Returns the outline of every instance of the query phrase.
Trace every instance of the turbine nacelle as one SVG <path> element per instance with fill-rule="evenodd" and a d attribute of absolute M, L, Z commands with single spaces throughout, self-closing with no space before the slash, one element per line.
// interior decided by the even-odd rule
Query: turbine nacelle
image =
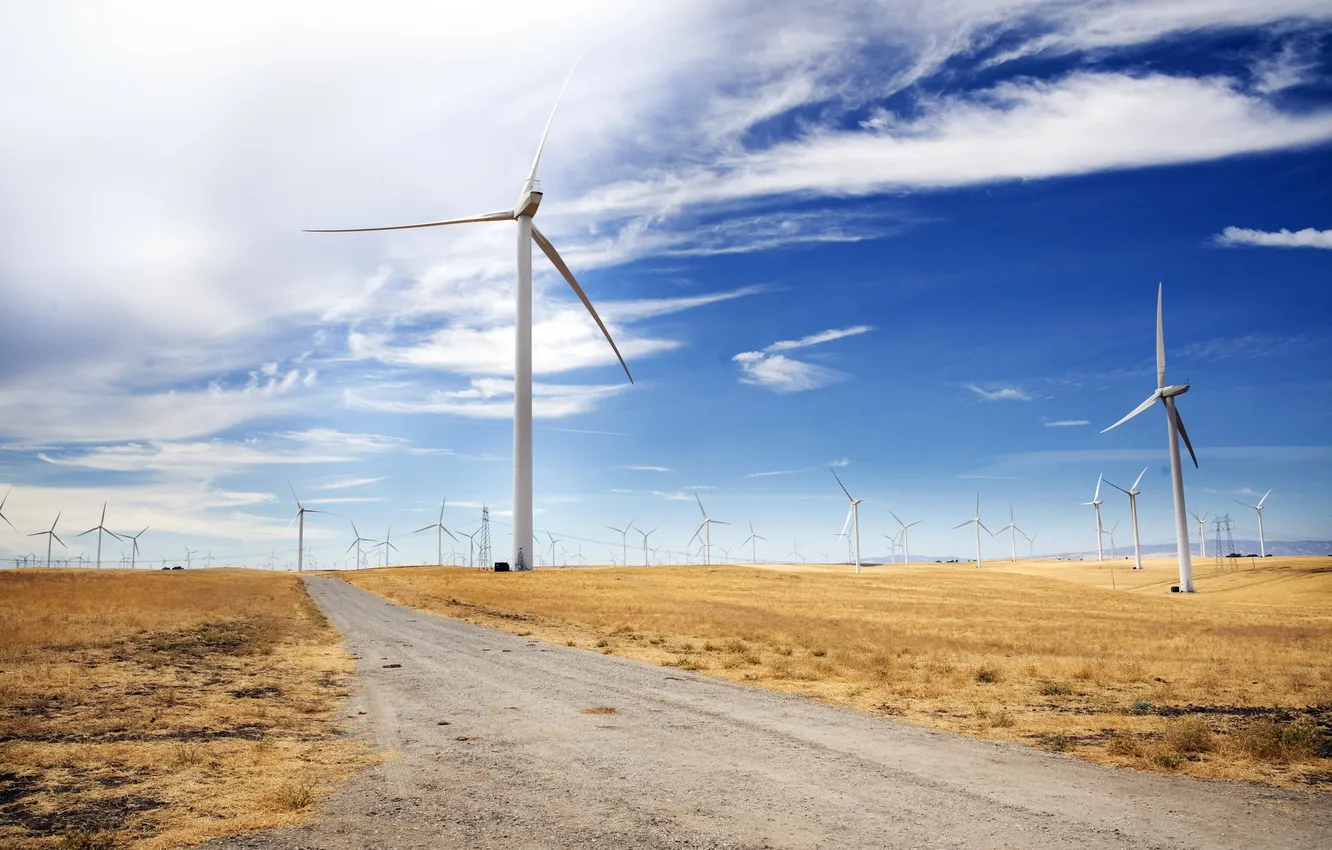
<path fill-rule="evenodd" d="M 1185 393 L 1190 389 L 1190 385 L 1174 385 L 1161 388 L 1158 392 L 1160 398 L 1166 398 L 1181 395 Z"/>
<path fill-rule="evenodd" d="M 543 196 L 539 181 L 534 179 L 527 179 L 513 208 L 513 215 L 515 219 L 520 216 L 535 217 Z"/>

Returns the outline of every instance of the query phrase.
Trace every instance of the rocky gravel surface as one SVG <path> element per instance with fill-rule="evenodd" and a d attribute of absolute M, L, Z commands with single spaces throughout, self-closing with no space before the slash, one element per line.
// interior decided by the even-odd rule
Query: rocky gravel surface
<path fill-rule="evenodd" d="M 1332 795 L 1115 770 L 1015 745 L 968 739 L 681 671 L 539 642 L 402 608 L 331 578 L 311 578 L 309 590 L 359 660 L 357 693 L 348 705 L 348 729 L 399 756 L 358 776 L 321 803 L 319 816 L 307 826 L 234 837 L 205 845 L 214 850 L 399 848 L 1326 848 L 1332 845 Z"/>

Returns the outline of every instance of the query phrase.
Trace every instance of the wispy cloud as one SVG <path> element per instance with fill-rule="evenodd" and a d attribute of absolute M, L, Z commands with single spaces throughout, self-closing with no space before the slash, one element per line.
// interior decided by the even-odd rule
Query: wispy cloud
<path fill-rule="evenodd" d="M 1031 396 L 1020 388 L 1012 387 L 1002 387 L 994 389 L 986 389 L 974 384 L 969 384 L 965 387 L 984 400 L 990 401 L 1001 400 L 1030 400 Z"/>
<path fill-rule="evenodd" d="M 1243 357 L 1256 357 L 1276 355 L 1305 348 L 1311 344 L 1311 340 L 1303 335 L 1284 336 L 1274 334 L 1252 333 L 1237 337 L 1222 337 L 1186 345 L 1180 350 L 1185 355 L 1213 360 Z"/>
<path fill-rule="evenodd" d="M 320 498 L 305 500 L 302 504 L 311 505 L 323 505 L 336 504 L 359 503 L 371 503 L 384 501 L 384 497 L 331 497 L 329 498 Z"/>
<path fill-rule="evenodd" d="M 1048 421 L 1044 423 L 1046 427 L 1066 427 L 1085 426 L 1090 424 L 1090 420 L 1057 420 L 1053 421 Z"/>
<path fill-rule="evenodd" d="M 1248 229 L 1231 226 L 1225 228 L 1222 233 L 1214 237 L 1215 243 L 1226 246 L 1247 246 L 1293 248 L 1311 248 L 1332 249 L 1332 230 L 1318 230 L 1311 228 L 1294 231 L 1283 229 L 1273 232 Z"/>
<path fill-rule="evenodd" d="M 341 478 L 333 480 L 317 486 L 313 489 L 323 491 L 346 489 L 370 484 L 385 480 L 384 477 L 370 477 L 368 478 Z"/>
<path fill-rule="evenodd" d="M 633 471 L 644 471 L 664 473 L 674 471 L 669 468 L 660 466 L 636 465 L 628 465 L 621 468 Z"/>
<path fill-rule="evenodd" d="M 809 472 L 830 467 L 842 468 L 850 465 L 850 460 L 844 457 L 835 459 L 824 465 L 809 466 L 797 469 L 766 471 L 747 474 L 743 477 L 752 478 L 798 474 Z"/>
<path fill-rule="evenodd" d="M 869 332 L 874 329 L 866 324 L 848 328 L 826 330 L 794 340 L 777 341 L 759 351 L 740 352 L 731 359 L 738 364 L 741 371 L 740 382 L 763 387 L 779 393 L 791 393 L 816 389 L 844 380 L 847 376 L 837 370 L 791 358 L 779 352 L 795 350 Z"/>

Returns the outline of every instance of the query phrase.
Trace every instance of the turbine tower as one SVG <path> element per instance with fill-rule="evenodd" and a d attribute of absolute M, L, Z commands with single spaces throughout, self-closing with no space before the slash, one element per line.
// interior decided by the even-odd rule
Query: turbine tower
<path fill-rule="evenodd" d="M 955 526 L 955 530 L 974 523 L 976 527 L 975 535 L 976 539 L 977 564 L 977 568 L 981 568 L 983 564 L 981 552 L 980 537 L 980 530 L 984 529 L 988 534 L 993 535 L 983 524 L 979 517 L 979 502 L 980 498 L 978 493 L 975 514 L 972 519 L 963 522 Z"/>
<path fill-rule="evenodd" d="M 94 532 L 98 532 L 98 546 L 96 568 L 100 570 L 101 564 L 102 538 L 103 533 L 109 534 L 119 540 L 123 539 L 118 535 L 104 527 L 105 514 L 107 508 L 107 504 L 105 501 L 99 525 L 75 536 L 82 536 Z"/>
<path fill-rule="evenodd" d="M 721 521 L 710 518 L 703 507 L 697 493 L 696 497 L 703 519 L 694 536 L 690 538 L 690 544 L 695 539 L 699 538 L 700 534 L 704 534 L 705 554 L 705 564 L 710 566 L 711 560 L 711 552 L 710 529 L 712 524 L 730 524 L 729 522 Z"/>
<path fill-rule="evenodd" d="M 1263 521 L 1263 505 L 1265 500 L 1272 491 L 1270 488 L 1263 496 L 1256 505 L 1250 505 L 1237 501 L 1237 503 L 1255 510 L 1257 512 L 1259 536 L 1260 548 L 1260 557 L 1265 558 L 1265 541 Z"/>
<path fill-rule="evenodd" d="M 1097 484 L 1093 500 L 1087 503 L 1081 503 L 1085 506 L 1089 505 L 1094 507 L 1096 517 L 1097 545 L 1098 562 L 1103 561 L 1102 538 L 1104 534 L 1100 509 L 1102 502 L 1099 498 L 1099 492 L 1101 484 L 1103 480 L 1103 475 L 1099 475 Z"/>
<path fill-rule="evenodd" d="M 622 535 L 622 553 L 624 560 L 622 565 L 627 566 L 627 535 L 630 530 L 638 530 L 633 526 L 634 519 L 622 529 L 606 526 L 611 530 L 615 531 Z"/>
<path fill-rule="evenodd" d="M 327 513 L 324 511 L 304 508 L 296 494 L 288 477 L 288 483 L 294 499 L 298 506 L 298 512 L 292 521 L 299 520 L 298 543 L 298 573 L 303 572 L 303 560 L 304 517 L 306 513 Z M 291 521 L 288 525 L 290 528 Z"/>
<path fill-rule="evenodd" d="M 413 532 L 413 534 L 421 532 L 433 528 L 437 530 L 437 564 L 442 565 L 442 535 L 446 533 L 457 543 L 457 538 L 442 523 L 446 500 L 442 498 L 441 505 L 441 509 L 437 523 L 426 526 Z"/>
<path fill-rule="evenodd" d="M 863 499 L 854 499 L 831 466 L 830 470 L 850 502 L 847 520 L 854 522 L 854 540 L 855 570 L 857 574 L 861 573 L 860 540 L 858 513 L 858 508 Z M 844 522 L 843 534 L 847 524 Z"/>
<path fill-rule="evenodd" d="M 1107 481 L 1111 486 L 1127 495 L 1129 499 L 1130 517 L 1134 543 L 1135 565 L 1134 570 L 1143 570 L 1140 548 L 1138 524 L 1136 506 L 1136 496 L 1140 494 L 1138 487 L 1148 468 L 1144 468 L 1130 489 L 1126 490 Z"/>
<path fill-rule="evenodd" d="M 751 545 L 751 564 L 757 564 L 756 549 L 756 541 L 767 539 L 756 534 L 752 525 L 752 521 L 748 521 L 751 534 L 741 545 L 748 543 Z"/>
<path fill-rule="evenodd" d="M 1206 513 L 1200 516 L 1197 513 L 1190 511 L 1190 515 L 1194 518 L 1198 526 L 1199 546 L 1199 557 L 1206 559 L 1205 536 L 1205 531 Z"/>
<path fill-rule="evenodd" d="M 890 515 L 898 522 L 902 530 L 902 544 L 904 555 L 904 563 L 909 566 L 910 561 L 909 554 L 909 528 L 921 522 L 922 521 L 915 521 L 909 524 L 903 523 L 893 512 L 889 511 Z"/>
<path fill-rule="evenodd" d="M 590 301 L 553 245 L 536 227 L 533 221 L 543 197 L 537 175 L 540 159 L 555 113 L 553 108 L 542 135 L 531 167 L 513 208 L 459 218 L 399 226 L 306 231 L 311 232 L 370 232 L 432 227 L 467 223 L 516 221 L 517 225 L 517 297 L 515 347 L 513 492 L 513 553 L 511 561 L 519 570 L 531 558 L 533 551 L 532 430 L 532 242 L 537 244 L 568 283 L 590 314 L 610 345 L 631 383 L 632 376 L 612 337 Z M 556 99 L 556 107 L 573 73 L 572 69 Z"/>
<path fill-rule="evenodd" d="M 47 567 L 50 568 L 51 562 L 52 540 L 61 543 L 63 549 L 65 545 L 55 532 L 61 513 L 58 512 L 57 516 L 50 529 L 46 531 L 29 534 L 28 536 L 48 536 L 48 546 Z"/>
<path fill-rule="evenodd" d="M 1011 561 L 1016 563 L 1016 535 L 1022 534 L 1021 529 L 1016 526 L 1014 518 L 1013 508 L 1010 504 L 1010 523 L 998 530 L 995 534 L 1001 533 L 1005 530 L 1009 530 L 1011 539 Z"/>
<path fill-rule="evenodd" d="M 1194 592 L 1188 537 L 1187 514 L 1184 496 L 1182 465 L 1179 448 L 1180 438 L 1185 443 L 1196 469 L 1198 465 L 1196 456 L 1176 405 L 1175 399 L 1190 389 L 1189 385 L 1165 385 L 1166 366 L 1163 327 L 1163 285 L 1158 284 L 1158 295 L 1156 338 L 1157 388 L 1145 401 L 1123 418 L 1103 431 L 1108 431 L 1136 416 L 1160 400 L 1165 407 L 1172 478 L 1180 592 Z"/>

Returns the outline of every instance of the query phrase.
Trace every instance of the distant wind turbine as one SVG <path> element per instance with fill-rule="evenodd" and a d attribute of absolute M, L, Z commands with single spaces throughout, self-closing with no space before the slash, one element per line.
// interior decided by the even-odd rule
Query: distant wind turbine
<path fill-rule="evenodd" d="M 136 534 L 130 535 L 122 535 L 126 538 L 132 541 L 131 558 L 131 569 L 134 569 L 136 564 L 136 558 L 139 553 L 138 539 L 151 527 L 147 526 Z"/>
<path fill-rule="evenodd" d="M 1029 543 L 1029 558 L 1034 558 L 1034 544 L 1035 540 L 1038 536 L 1038 532 L 1033 534 L 1029 537 L 1024 533 L 1020 532 Z"/>
<path fill-rule="evenodd" d="M 1198 527 L 1199 549 L 1199 558 L 1206 558 L 1205 535 L 1206 512 L 1201 516 L 1194 512 L 1189 512 L 1196 522 Z"/>
<path fill-rule="evenodd" d="M 1196 469 L 1198 465 L 1196 456 L 1176 405 L 1175 399 L 1190 389 L 1189 385 L 1165 385 L 1166 366 L 1163 327 L 1163 285 L 1158 285 L 1156 340 L 1156 355 L 1158 387 L 1145 401 L 1123 418 L 1102 432 L 1108 431 L 1136 416 L 1159 400 L 1165 406 L 1172 479 L 1180 592 L 1194 592 L 1188 539 L 1187 516 L 1184 494 L 1182 466 L 1178 442 L 1182 439 L 1190 454 Z"/>
<path fill-rule="evenodd" d="M 747 543 L 751 544 L 751 564 L 757 564 L 756 547 L 757 540 L 767 540 L 756 534 L 751 521 L 747 521 L 751 532 L 749 537 L 740 545 Z"/>
<path fill-rule="evenodd" d="M 700 508 L 703 520 L 690 541 L 691 542 L 702 534 L 705 536 L 705 564 L 711 565 L 711 552 L 710 529 L 712 524 L 730 524 L 729 522 L 721 521 L 710 518 L 703 507 L 700 499 L 696 493 L 696 500 Z"/>
<path fill-rule="evenodd" d="M 62 513 L 58 512 L 57 516 L 50 529 L 46 531 L 33 533 L 26 536 L 48 536 L 48 546 L 47 567 L 51 568 L 51 562 L 52 540 L 56 542 L 60 542 L 63 548 L 67 548 L 63 542 L 54 531 Z"/>
<path fill-rule="evenodd" d="M 1014 514 L 1012 505 L 1010 505 L 1010 523 L 996 531 L 995 536 L 1005 530 L 1009 530 L 1011 539 L 1011 558 L 1012 562 L 1016 563 L 1016 536 L 1022 533 L 1020 528 L 1015 525 Z"/>
<path fill-rule="evenodd" d="M 437 530 L 437 563 L 443 565 L 442 554 L 442 536 L 447 533 L 456 543 L 458 539 L 446 528 L 442 522 L 445 508 L 446 500 L 442 498 L 441 505 L 441 509 L 437 523 L 426 526 L 413 532 L 413 534 L 422 532 L 433 528 Z"/>
<path fill-rule="evenodd" d="M 531 245 L 534 240 L 568 283 L 590 314 L 615 353 L 631 383 L 632 376 L 611 335 L 572 273 L 552 244 L 536 227 L 533 221 L 543 196 L 537 177 L 538 166 L 555 113 L 553 109 L 542 135 L 534 160 L 513 208 L 459 218 L 398 226 L 308 231 L 313 232 L 365 232 L 433 227 L 466 223 L 517 221 L 517 292 L 515 345 L 513 491 L 513 555 L 510 561 L 519 569 L 533 553 L 532 430 L 532 294 Z M 556 108 L 564 90 L 563 86 L 556 100 Z M 565 81 L 566 88 L 573 73 Z"/>
<path fill-rule="evenodd" d="M 652 531 L 644 532 L 640 529 L 635 529 L 643 537 L 644 557 L 644 564 L 646 567 L 649 563 L 649 554 L 648 537 L 658 529 L 654 528 Z"/>
<path fill-rule="evenodd" d="M 306 513 L 327 513 L 323 511 L 305 508 L 301 503 L 296 494 L 289 478 L 288 479 L 289 488 L 298 507 L 298 512 L 292 521 L 299 521 L 298 542 L 298 554 L 297 569 L 298 573 L 303 572 L 304 556 L 303 537 L 304 539 L 304 517 Z M 292 524 L 289 522 L 288 527 Z"/>
<path fill-rule="evenodd" d="M 970 524 L 975 524 L 976 528 L 975 533 L 976 540 L 977 564 L 977 568 L 981 568 L 983 563 L 981 553 L 980 536 L 980 530 L 983 529 L 993 537 L 993 534 L 982 522 L 979 517 L 979 504 L 980 498 L 978 493 L 975 514 L 972 519 L 966 521 L 955 526 L 955 530 Z"/>
<path fill-rule="evenodd" d="M 1103 475 L 1099 475 L 1093 501 L 1086 503 L 1082 503 L 1084 506 L 1089 505 L 1094 507 L 1096 519 L 1097 545 L 1098 563 L 1103 560 L 1102 538 L 1104 534 L 1100 509 L 1102 502 L 1099 498 L 1099 492 L 1103 479 Z"/>
<path fill-rule="evenodd" d="M 1135 565 L 1134 570 L 1143 570 L 1140 548 L 1138 524 L 1136 506 L 1136 496 L 1140 494 L 1138 487 L 1148 468 L 1144 468 L 1130 489 L 1125 489 L 1107 481 L 1111 486 L 1127 495 L 1129 500 L 1130 516 L 1134 543 Z"/>
<path fill-rule="evenodd" d="M 909 551 L 909 528 L 921 522 L 917 521 L 908 524 L 901 521 L 893 512 L 889 511 L 890 515 L 901 525 L 902 544 L 904 555 L 904 563 L 909 566 L 910 562 Z"/>
<path fill-rule="evenodd" d="M 547 530 L 546 534 L 548 538 L 550 546 L 550 566 L 556 566 L 556 560 L 555 549 L 556 545 L 561 539 L 552 537 L 554 536 Z"/>
<path fill-rule="evenodd" d="M 1263 504 L 1272 491 L 1270 488 L 1258 502 L 1256 505 L 1251 505 L 1237 501 L 1237 503 L 1255 510 L 1257 513 L 1259 532 L 1260 550 L 1260 557 L 1266 557 L 1265 552 L 1265 541 L 1263 521 Z"/>
<path fill-rule="evenodd" d="M 1111 558 L 1114 559 L 1117 557 L 1117 548 L 1114 541 L 1114 533 L 1119 523 L 1117 520 L 1116 522 L 1109 531 L 1104 533 L 1110 538 L 1111 552 Z"/>
<path fill-rule="evenodd" d="M 389 566 L 389 549 L 392 548 L 395 552 L 399 551 L 397 546 L 391 543 L 391 526 L 387 529 L 385 541 L 382 541 L 381 545 L 383 546 L 383 566 Z"/>
<path fill-rule="evenodd" d="M 356 550 L 356 569 L 358 570 L 362 568 L 363 561 L 362 548 L 361 546 L 362 542 L 373 543 L 374 541 L 360 535 L 353 521 L 350 521 L 355 535 L 356 535 L 354 540 L 345 552 L 350 553 L 354 547 Z M 271 567 L 271 561 L 269 566 Z"/>
<path fill-rule="evenodd" d="M 94 532 L 98 532 L 98 546 L 96 568 L 100 570 L 101 564 L 102 538 L 103 533 L 109 534 L 119 540 L 123 538 L 108 529 L 104 527 L 105 516 L 107 508 L 107 504 L 105 501 L 99 525 L 75 536 L 82 536 Z"/>
<path fill-rule="evenodd" d="M 622 529 L 606 526 L 611 530 L 615 531 L 622 535 L 622 545 L 623 565 L 628 566 L 627 555 L 627 535 L 630 530 L 636 530 L 634 527 L 634 519 Z"/>
<path fill-rule="evenodd" d="M 184 546 L 187 553 L 187 568 L 192 568 L 192 555 L 197 554 L 197 550 L 192 550 L 187 547 L 189 546 Z"/>
<path fill-rule="evenodd" d="M 834 470 L 830 466 L 830 470 L 850 502 L 848 517 L 854 523 L 855 564 L 856 574 L 861 573 L 860 536 L 859 531 L 858 508 L 863 499 L 856 499 L 851 495 Z M 844 534 L 846 524 L 844 522 Z"/>
<path fill-rule="evenodd" d="M 806 562 L 804 557 L 798 550 L 798 546 L 797 542 L 793 542 L 793 549 L 791 553 L 787 553 L 790 555 L 793 555 L 800 560 L 802 564 Z"/>

